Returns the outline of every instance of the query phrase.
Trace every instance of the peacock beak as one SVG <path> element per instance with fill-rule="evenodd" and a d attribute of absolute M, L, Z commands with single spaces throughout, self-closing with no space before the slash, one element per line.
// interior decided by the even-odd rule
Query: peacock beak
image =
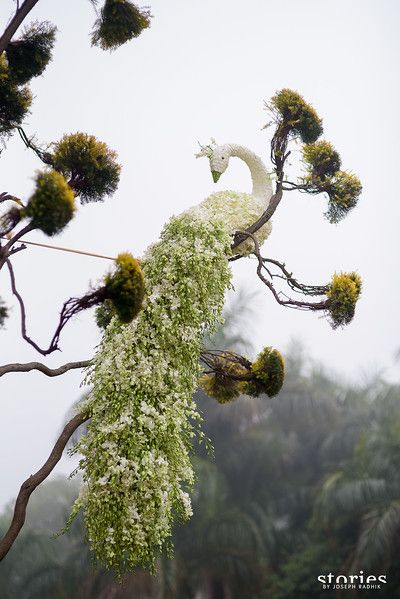
<path fill-rule="evenodd" d="M 212 175 L 214 183 L 216 183 L 219 179 L 221 175 L 221 173 L 217 171 L 212 171 Z"/>

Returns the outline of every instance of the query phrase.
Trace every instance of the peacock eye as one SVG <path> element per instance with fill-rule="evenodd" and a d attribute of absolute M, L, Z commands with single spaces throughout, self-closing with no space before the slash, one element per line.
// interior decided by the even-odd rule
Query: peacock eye
<path fill-rule="evenodd" d="M 226 159 L 223 157 L 222 157 L 221 156 L 222 160 Z"/>

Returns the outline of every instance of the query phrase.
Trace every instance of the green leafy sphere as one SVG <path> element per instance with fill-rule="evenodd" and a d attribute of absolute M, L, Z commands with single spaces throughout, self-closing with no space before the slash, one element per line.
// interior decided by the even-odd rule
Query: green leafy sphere
<path fill-rule="evenodd" d="M 121 166 L 116 162 L 117 153 L 110 149 L 105 143 L 98 140 L 95 136 L 77 132 L 77 133 L 64 135 L 60 141 L 54 144 L 52 155 L 52 166 L 60 172 L 69 180 L 69 184 L 80 198 L 82 203 L 102 200 L 116 191 L 119 182 Z"/>
<path fill-rule="evenodd" d="M 349 273 L 334 273 L 331 284 L 327 293 L 327 297 L 329 301 L 328 306 L 328 310 L 331 320 L 332 327 L 335 328 L 349 324 L 353 318 L 355 313 L 355 307 L 360 295 L 362 287 L 362 282 L 360 276 L 354 272 Z"/>
<path fill-rule="evenodd" d="M 142 307 L 144 296 L 144 280 L 139 261 L 134 258 L 130 253 L 122 253 L 117 256 L 116 263 L 117 267 L 114 273 L 106 275 L 105 280 L 107 299 L 111 300 L 116 313 L 122 323 L 130 323 L 137 315 Z"/>
<path fill-rule="evenodd" d="M 308 172 L 308 177 L 313 181 L 315 180 L 324 181 L 327 176 L 332 176 L 340 169 L 341 161 L 339 154 L 330 143 L 324 140 L 321 140 L 314 143 L 304 145 L 302 150 L 303 154 L 303 159 L 306 164 Z"/>
<path fill-rule="evenodd" d="M 30 91 L 27 87 L 19 88 L 11 76 L 8 68 L 7 61 L 4 54 L 0 56 L 0 136 L 8 136 L 13 129 L 21 124 L 28 111 L 32 101 L 32 96 Z"/>
<path fill-rule="evenodd" d="M 270 347 L 265 347 L 253 363 L 251 369 L 255 377 L 255 381 L 251 381 L 243 384 L 243 392 L 249 395 L 258 397 L 259 395 L 264 393 L 269 397 L 273 397 L 277 395 L 281 389 L 284 381 L 285 372 L 284 367 L 284 361 L 280 352 Z"/>
<path fill-rule="evenodd" d="M 22 37 L 18 40 L 10 42 L 6 48 L 6 52 L 11 78 L 18 84 L 24 84 L 34 77 L 40 76 L 44 71 L 51 58 L 52 51 L 55 40 L 56 27 L 47 22 L 34 22 L 29 27 L 24 30 Z"/>
<path fill-rule="evenodd" d="M 61 174 L 53 170 L 38 173 L 36 177 L 36 188 L 28 203 L 27 207 L 23 211 L 23 216 L 31 219 L 31 224 L 42 231 L 47 235 L 52 236 L 60 232 L 67 225 L 74 215 L 75 209 L 75 198 L 73 192 Z"/>
<path fill-rule="evenodd" d="M 294 134 L 299 136 L 304 143 L 314 143 L 323 132 L 322 121 L 312 106 L 305 102 L 304 98 L 298 93 L 289 89 L 283 89 L 271 98 L 271 107 L 274 112 L 278 114 L 279 119 L 283 125 L 290 126 Z"/>
<path fill-rule="evenodd" d="M 102 9 L 100 18 L 95 23 L 94 30 L 92 34 L 92 44 L 100 47 L 104 50 L 113 50 L 117 48 L 130 40 L 139 36 L 143 30 L 150 26 L 150 20 L 151 16 L 148 10 L 138 8 L 136 5 L 126 0 L 106 0 Z"/>
<path fill-rule="evenodd" d="M 348 214 L 349 211 L 355 207 L 362 191 L 362 185 L 358 177 L 351 173 L 344 171 L 337 171 L 335 175 L 326 182 L 323 190 L 326 191 L 329 197 L 329 204 L 328 209 L 325 215 L 331 223 L 337 223 Z"/>

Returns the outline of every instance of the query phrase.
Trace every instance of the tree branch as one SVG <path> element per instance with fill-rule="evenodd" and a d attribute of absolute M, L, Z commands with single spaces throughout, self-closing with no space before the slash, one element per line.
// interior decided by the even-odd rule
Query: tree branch
<path fill-rule="evenodd" d="M 77 428 L 89 418 L 87 414 L 78 414 L 66 424 L 61 434 L 57 440 L 47 460 L 41 468 L 34 474 L 29 477 L 22 485 L 16 500 L 13 517 L 9 528 L 2 540 L 0 542 L 0 561 L 5 557 L 15 541 L 25 521 L 26 513 L 26 508 L 31 494 L 49 475 L 61 458 L 64 449 L 68 441 Z"/>
<path fill-rule="evenodd" d="M 62 330 L 71 318 L 83 310 L 90 308 L 104 301 L 106 294 L 106 288 L 104 286 L 80 298 L 71 298 L 64 303 L 60 313 L 59 322 L 54 333 L 49 345 L 46 349 L 41 348 L 35 341 L 28 336 L 26 326 L 26 312 L 23 298 L 17 289 L 14 271 L 11 262 L 7 259 L 6 263 L 9 271 L 11 284 L 12 293 L 17 299 L 20 307 L 21 321 L 21 334 L 24 340 L 43 356 L 48 355 L 59 349 L 58 345 Z"/>
<path fill-rule="evenodd" d="M 258 220 L 244 231 L 243 232 L 237 231 L 234 237 L 234 241 L 231 247 L 234 249 L 236 248 L 245 240 L 247 236 L 252 235 L 260 229 L 264 225 L 270 220 L 277 208 L 282 198 L 283 192 L 280 184 L 278 182 L 278 188 L 275 194 L 271 198 L 267 208 Z"/>
<path fill-rule="evenodd" d="M 33 370 L 37 370 L 49 377 L 55 377 L 63 374 L 70 370 L 84 368 L 90 365 L 91 360 L 81 360 L 83 361 L 69 362 L 57 368 L 51 368 L 39 362 L 17 363 L 10 363 L 0 367 L 0 377 L 11 372 L 29 372 Z"/>
<path fill-rule="evenodd" d="M 12 250 L 12 246 L 25 234 L 35 229 L 35 227 L 30 223 L 24 227 L 17 233 L 2 247 L 0 247 L 0 270 L 4 265 L 7 261 L 11 254 L 16 252 Z"/>
<path fill-rule="evenodd" d="M 25 0 L 19 8 L 17 4 L 17 9 L 14 15 L 9 24 L 6 28 L 3 34 L 0 38 L 0 54 L 5 51 L 7 47 L 13 36 L 26 17 L 33 8 L 37 4 L 38 0 Z"/>
<path fill-rule="evenodd" d="M 257 274 L 260 279 L 268 288 L 272 293 L 276 301 L 281 305 L 297 309 L 316 311 L 327 310 L 329 306 L 329 298 L 319 302 L 300 301 L 292 299 L 286 296 L 285 295 L 283 300 L 281 292 L 277 292 L 272 283 L 264 276 L 262 271 L 266 270 L 271 278 L 273 277 L 264 264 L 265 260 L 273 263 L 286 271 L 283 266 L 279 262 L 265 259 L 261 256 L 258 242 L 254 235 L 246 231 L 239 231 L 238 234 L 242 234 L 252 239 L 254 243 L 254 249 L 252 253 L 255 255 L 258 261 L 257 270 Z M 321 292 L 324 288 L 322 287 L 315 287 L 318 292 L 314 295 L 321 295 L 325 293 L 325 291 Z M 304 286 L 306 290 L 302 293 L 311 294 L 308 290 L 313 288 L 310 286 Z M 288 274 L 291 281 L 296 283 L 300 287 L 298 283 L 291 276 L 289 272 Z"/>

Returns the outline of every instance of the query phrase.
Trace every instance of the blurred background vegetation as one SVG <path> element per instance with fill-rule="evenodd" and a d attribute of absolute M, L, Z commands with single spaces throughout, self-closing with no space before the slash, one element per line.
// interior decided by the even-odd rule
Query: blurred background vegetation
<path fill-rule="evenodd" d="M 362 569 L 366 575 L 386 574 L 388 583 L 380 585 L 382 590 L 358 591 L 364 597 L 400 597 L 399 539 L 400 525 L 400 385 L 386 382 L 377 375 L 362 384 L 348 384 L 308 360 L 300 344 L 293 344 L 286 356 L 286 380 L 281 393 L 273 400 L 243 398 L 222 406 L 198 391 L 196 399 L 204 417 L 204 430 L 215 448 L 212 456 L 203 445 L 195 448 L 195 462 L 198 480 L 192 494 L 194 514 L 190 522 L 175 530 L 173 560 L 161 554 L 155 577 L 140 570 L 126 577 L 121 586 L 114 582 L 113 575 L 93 565 L 85 540 L 83 522 L 78 517 L 69 533 L 54 538 L 53 534 L 63 528 L 80 481 L 55 478 L 37 490 L 31 501 L 26 525 L 0 570 L 1 599 L 82 599 L 86 598 L 107 599 L 312 599 L 342 592 L 323 590 L 316 578 L 321 574 L 356 574 Z M 241 296 L 226 314 L 225 326 L 205 346 L 251 353 L 240 334 L 244 331 L 248 340 L 251 316 L 247 311 L 249 297 Z M 0 517 L 0 529 L 5 530 L 10 517 L 11 506 Z M 357 592 L 343 591 L 357 597 Z"/>

